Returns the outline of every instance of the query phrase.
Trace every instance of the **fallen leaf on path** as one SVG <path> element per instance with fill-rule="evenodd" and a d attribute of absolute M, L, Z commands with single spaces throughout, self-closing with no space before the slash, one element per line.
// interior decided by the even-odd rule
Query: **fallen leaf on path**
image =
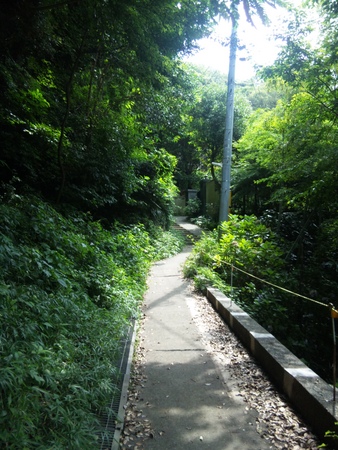
<path fill-rule="evenodd" d="M 236 337 L 215 311 L 205 297 L 190 293 L 194 301 L 193 321 L 196 325 L 208 350 L 227 373 L 237 386 L 234 390 L 238 391 L 237 396 L 242 398 L 246 402 L 248 410 L 253 409 L 257 412 L 256 423 L 252 424 L 260 435 L 271 444 L 271 448 L 283 450 L 317 450 L 320 443 L 317 438 L 299 417 L 289 404 L 284 396 L 279 393 L 262 370 Z M 146 448 L 146 440 L 154 438 L 155 432 L 145 414 L 141 411 L 139 406 L 140 396 L 139 392 L 147 381 L 144 374 L 145 350 L 143 345 L 142 328 L 142 322 L 139 328 L 139 346 L 135 349 L 134 362 L 128 396 L 128 401 L 125 407 L 126 412 L 124 428 L 121 437 L 120 446 L 121 450 L 125 450 L 131 448 L 135 450 Z M 165 431 L 158 431 L 158 435 L 162 436 Z M 201 358 L 206 354 L 200 354 Z M 206 383 L 207 387 L 212 383 Z M 203 435 L 199 439 L 203 441 Z"/>

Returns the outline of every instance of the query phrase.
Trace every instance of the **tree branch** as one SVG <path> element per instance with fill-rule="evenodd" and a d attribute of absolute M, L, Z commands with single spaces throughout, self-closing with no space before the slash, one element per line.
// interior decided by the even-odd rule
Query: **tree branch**
<path fill-rule="evenodd" d="M 70 3 L 78 3 L 78 0 L 65 0 L 59 2 L 47 5 L 36 7 L 34 7 L 30 8 L 34 11 L 41 11 L 48 10 L 60 7 L 66 5 Z"/>

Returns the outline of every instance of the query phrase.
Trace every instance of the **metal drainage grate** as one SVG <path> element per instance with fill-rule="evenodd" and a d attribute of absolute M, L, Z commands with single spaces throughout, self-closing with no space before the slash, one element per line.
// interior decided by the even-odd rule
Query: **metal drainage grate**
<path fill-rule="evenodd" d="M 112 377 L 112 382 L 115 386 L 110 403 L 106 405 L 108 412 L 104 412 L 99 415 L 100 424 L 99 441 L 99 450 L 111 450 L 114 441 L 114 437 L 116 430 L 117 423 L 122 419 L 118 417 L 121 399 L 122 389 L 128 361 L 134 328 L 134 324 L 131 324 L 129 328 L 125 339 L 121 340 L 118 351 L 118 359 L 116 363 L 117 373 Z"/>

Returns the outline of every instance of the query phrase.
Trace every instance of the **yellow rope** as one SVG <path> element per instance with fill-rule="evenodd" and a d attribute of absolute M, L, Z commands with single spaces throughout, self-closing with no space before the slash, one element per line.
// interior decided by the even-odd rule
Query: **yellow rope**
<path fill-rule="evenodd" d="M 285 292 L 293 295 L 320 305 L 322 306 L 329 307 L 329 305 L 319 301 L 313 299 L 294 292 L 280 286 L 274 284 L 258 277 L 243 270 L 237 267 L 232 264 L 225 261 L 223 261 L 224 263 L 249 276 L 258 280 L 259 281 L 264 283 L 281 290 Z"/>

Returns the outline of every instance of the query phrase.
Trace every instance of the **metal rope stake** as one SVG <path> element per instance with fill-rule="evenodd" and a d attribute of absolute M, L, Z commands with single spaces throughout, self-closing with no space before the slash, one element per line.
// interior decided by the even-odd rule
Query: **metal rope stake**
<path fill-rule="evenodd" d="M 336 399 L 336 364 L 337 360 L 336 355 L 336 338 L 335 323 L 335 319 L 338 318 L 338 311 L 334 308 L 332 304 L 330 304 L 331 316 L 332 321 L 333 341 L 333 401 L 337 400 Z"/>

